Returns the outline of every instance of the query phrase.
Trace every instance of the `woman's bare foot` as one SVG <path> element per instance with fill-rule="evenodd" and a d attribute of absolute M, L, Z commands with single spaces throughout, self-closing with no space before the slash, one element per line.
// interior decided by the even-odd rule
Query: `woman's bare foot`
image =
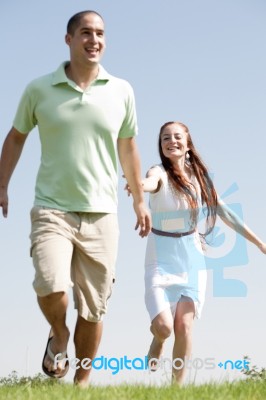
<path fill-rule="evenodd" d="M 162 355 L 163 351 L 163 347 L 164 341 L 160 341 L 155 338 L 157 337 L 154 337 L 150 346 L 150 348 L 148 354 L 148 365 L 150 370 L 152 371 L 156 371 L 159 367 L 160 363 L 160 359 Z"/>

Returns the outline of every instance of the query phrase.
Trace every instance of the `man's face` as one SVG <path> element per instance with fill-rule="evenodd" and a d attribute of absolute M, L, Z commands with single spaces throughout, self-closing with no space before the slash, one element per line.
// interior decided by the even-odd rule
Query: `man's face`
<path fill-rule="evenodd" d="M 66 43 L 69 44 L 71 61 L 88 64 L 89 65 L 94 64 L 98 64 L 104 52 L 106 44 L 105 45 L 104 22 L 98 15 L 93 13 L 89 13 L 82 17 L 79 25 L 74 32 L 73 35 L 69 34 L 66 35 Z"/>

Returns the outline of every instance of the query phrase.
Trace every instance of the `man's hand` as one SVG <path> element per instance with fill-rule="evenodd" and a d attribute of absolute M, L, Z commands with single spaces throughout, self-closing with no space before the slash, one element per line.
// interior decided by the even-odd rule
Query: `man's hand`
<path fill-rule="evenodd" d="M 5 188 L 0 188 L 0 207 L 2 207 L 2 213 L 5 218 L 7 217 L 8 213 L 8 198 L 7 189 Z"/>
<path fill-rule="evenodd" d="M 143 185 L 141 179 L 140 163 L 139 156 L 134 137 L 130 137 L 128 138 L 118 139 L 117 146 L 118 144 L 118 152 L 120 161 L 127 183 L 126 188 L 128 195 L 132 194 L 133 198 L 133 205 L 135 212 L 137 216 L 137 222 L 135 227 L 136 231 L 140 227 L 139 234 L 142 238 L 149 234 L 151 227 L 151 219 L 149 211 L 146 208 L 144 200 Z"/>
<path fill-rule="evenodd" d="M 144 203 L 141 203 L 137 204 L 133 203 L 133 205 L 135 212 L 137 216 L 137 222 L 135 228 L 136 231 L 140 227 L 139 234 L 142 238 L 147 236 L 149 233 L 151 229 L 151 216 Z"/>

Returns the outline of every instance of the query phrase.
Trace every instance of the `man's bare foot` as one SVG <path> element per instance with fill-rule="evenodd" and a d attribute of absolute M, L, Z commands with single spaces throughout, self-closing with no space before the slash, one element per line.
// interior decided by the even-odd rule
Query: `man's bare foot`
<path fill-rule="evenodd" d="M 52 377 L 59 378 L 64 376 L 66 372 L 66 368 L 68 369 L 68 363 L 66 350 L 70 334 L 67 327 L 61 335 L 55 335 L 51 329 L 43 362 L 43 371 L 48 375 Z"/>
<path fill-rule="evenodd" d="M 78 387 L 84 389 L 86 389 L 89 385 L 88 379 L 81 380 L 77 380 L 76 376 L 74 379 L 74 384 Z"/>

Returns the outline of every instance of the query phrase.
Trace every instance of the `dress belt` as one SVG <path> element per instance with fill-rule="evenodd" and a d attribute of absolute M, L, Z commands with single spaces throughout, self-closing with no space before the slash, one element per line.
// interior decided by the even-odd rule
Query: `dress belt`
<path fill-rule="evenodd" d="M 189 235 L 195 232 L 195 229 L 192 230 L 187 232 L 169 232 L 158 230 L 154 228 L 151 228 L 151 231 L 155 234 L 161 236 L 173 237 L 178 238 L 180 237 Z"/>

